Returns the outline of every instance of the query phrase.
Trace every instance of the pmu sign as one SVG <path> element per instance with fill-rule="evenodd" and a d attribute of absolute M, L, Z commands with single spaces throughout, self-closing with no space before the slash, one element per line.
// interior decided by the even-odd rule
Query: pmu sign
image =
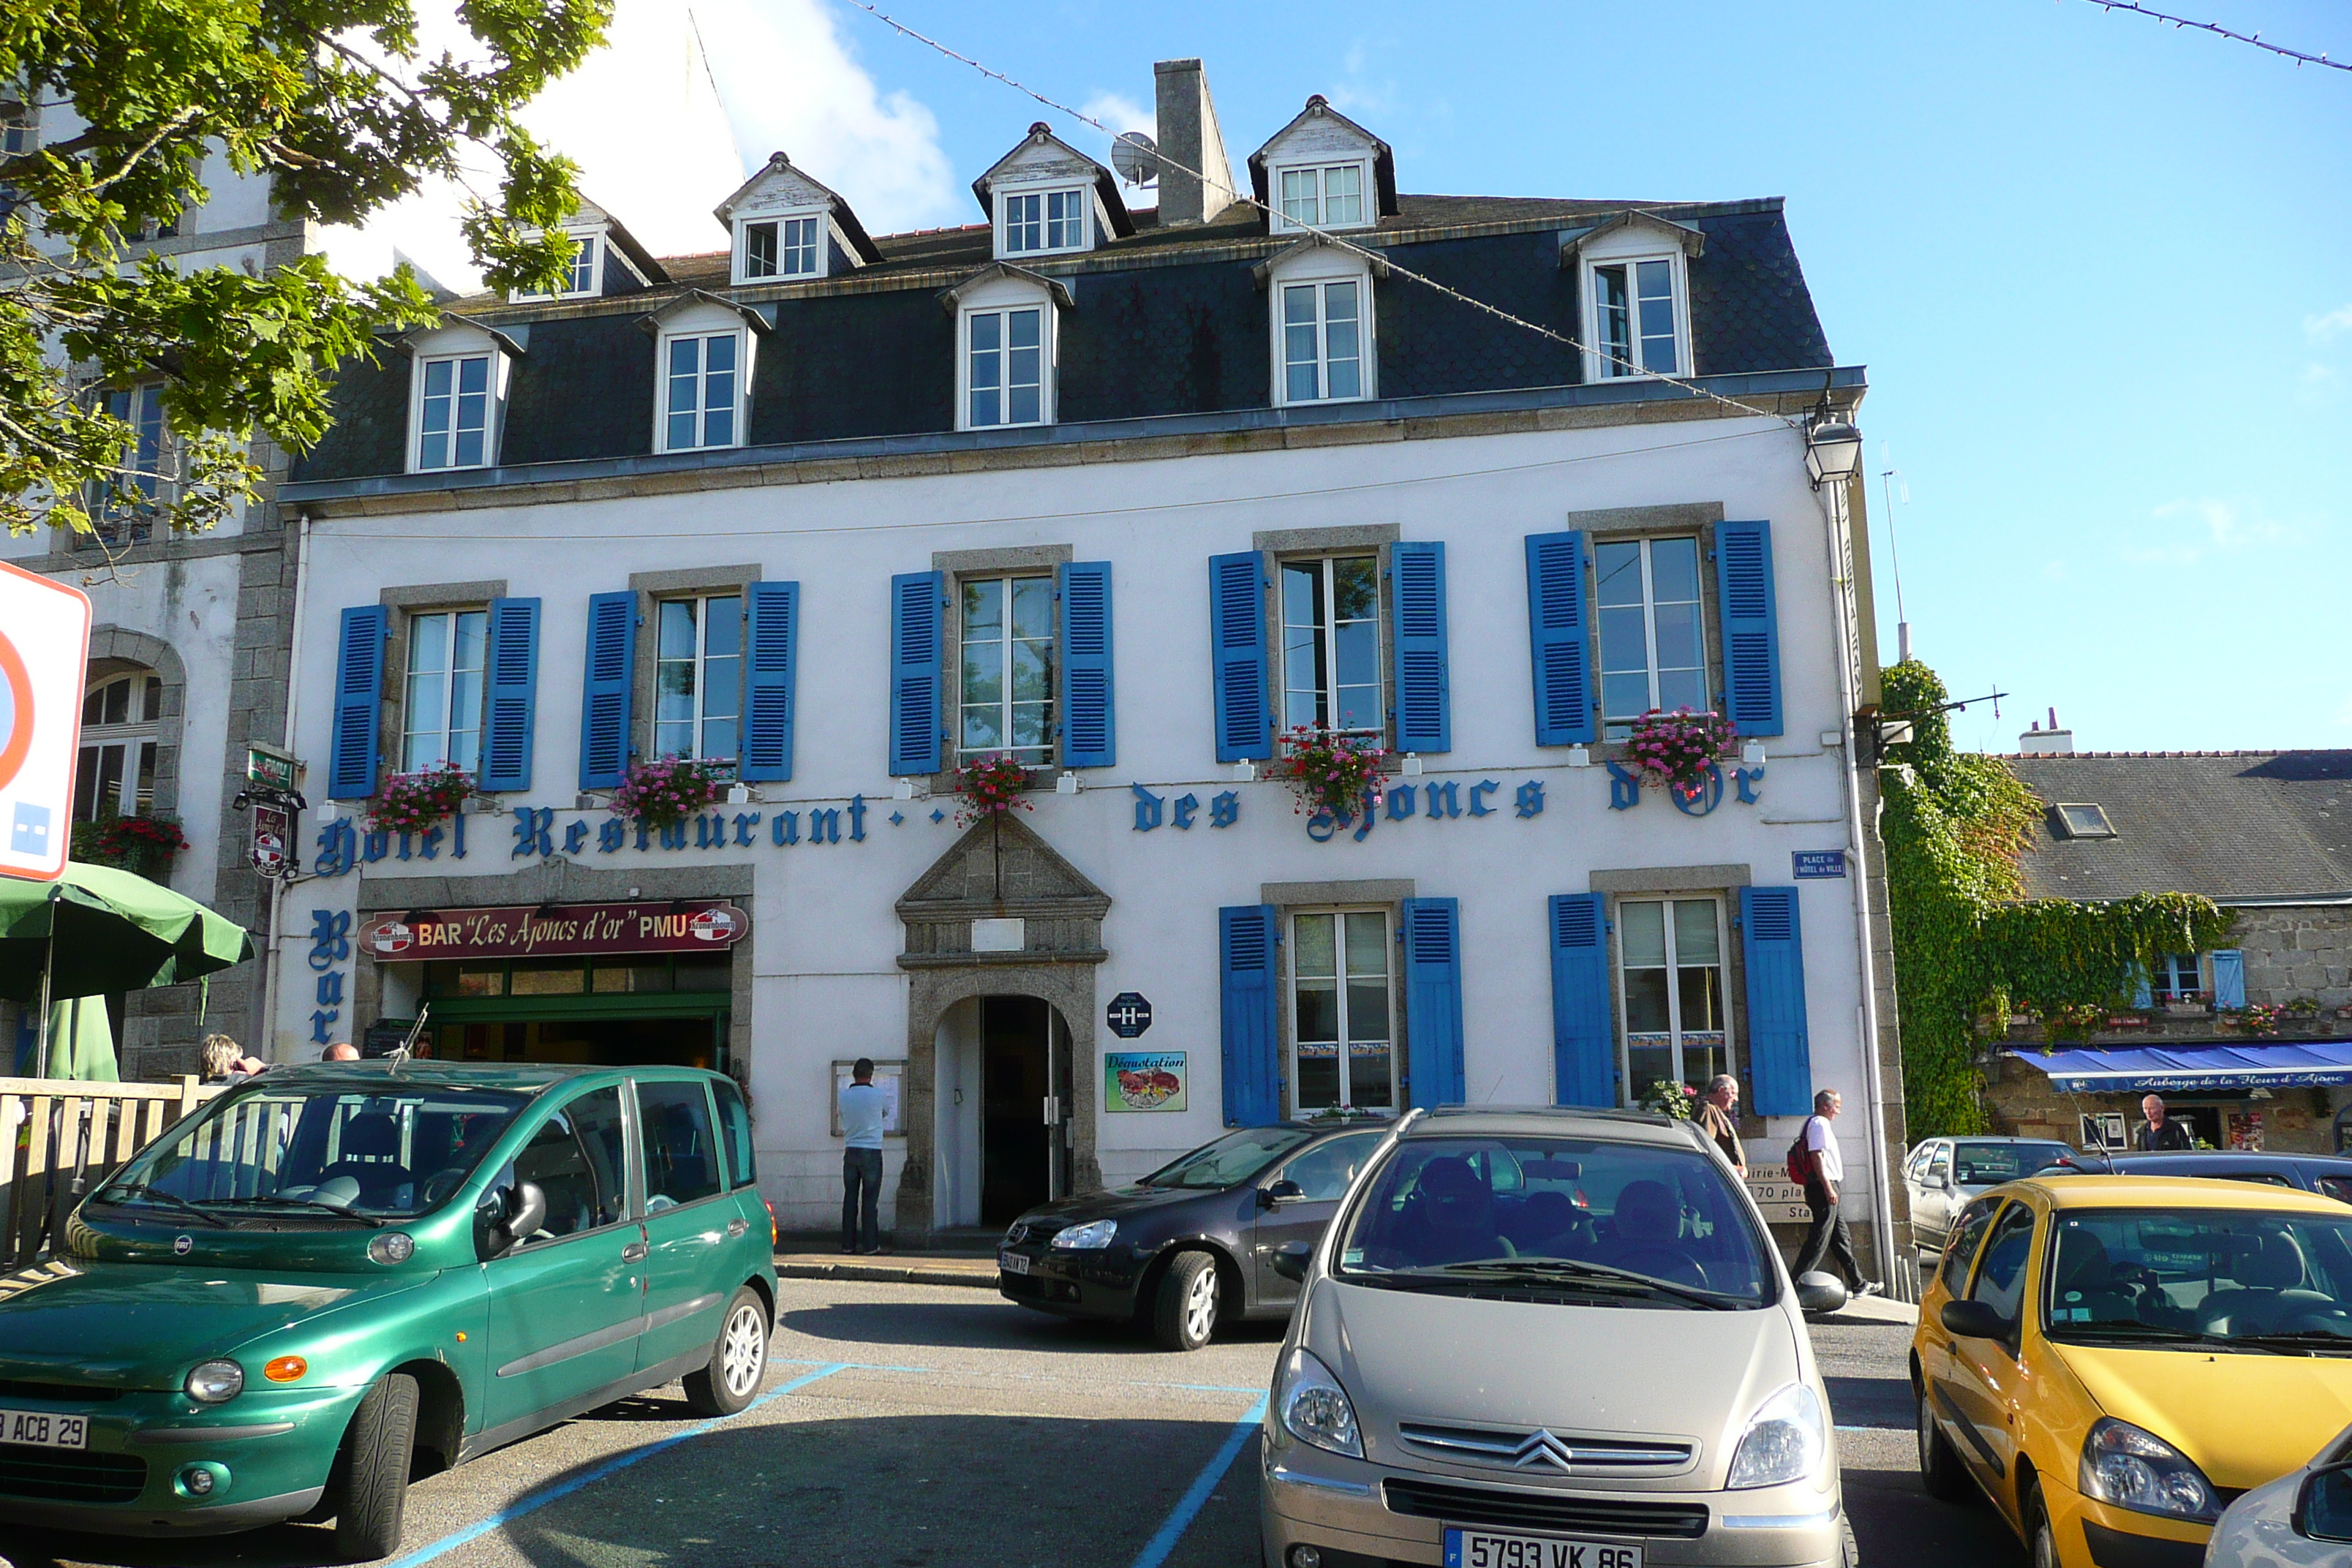
<path fill-rule="evenodd" d="M 90 601 L 75 588 L 0 562 L 0 876 L 51 881 L 62 876 L 68 854 L 74 782 L 91 618 Z"/>

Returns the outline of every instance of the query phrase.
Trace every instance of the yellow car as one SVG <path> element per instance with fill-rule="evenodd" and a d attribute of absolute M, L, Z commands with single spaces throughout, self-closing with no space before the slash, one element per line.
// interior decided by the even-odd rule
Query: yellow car
<path fill-rule="evenodd" d="M 2030 1547 L 2034 1568 L 2199 1568 L 2216 1517 L 2241 1493 L 2295 1469 L 2352 1418 L 2352 1207 L 2300 1191 L 2213 1180 L 2075 1174 L 2014 1181 L 1979 1196 L 1962 1214 L 1923 1301 L 1911 1359 L 1922 1476 L 1931 1495 L 1958 1501 L 1979 1485 Z"/>

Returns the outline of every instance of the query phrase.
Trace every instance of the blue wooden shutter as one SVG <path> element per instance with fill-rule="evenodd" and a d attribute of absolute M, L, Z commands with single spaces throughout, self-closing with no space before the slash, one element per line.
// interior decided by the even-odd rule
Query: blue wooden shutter
<path fill-rule="evenodd" d="M 1727 521 L 1717 526 L 1716 547 L 1725 681 L 1725 711 L 1744 736 L 1778 736 L 1783 732 L 1776 602 L 1769 521 Z"/>
<path fill-rule="evenodd" d="M 1798 889 L 1793 887 L 1749 887 L 1739 889 L 1748 1011 L 1748 1074 L 1753 1112 L 1765 1116 L 1801 1116 L 1811 1113 L 1814 1090 L 1811 1070 Z"/>
<path fill-rule="evenodd" d="M 487 685 L 478 784 L 484 791 L 518 792 L 530 789 L 534 745 L 536 679 L 541 602 L 539 598 L 495 598 L 489 603 Z"/>
<path fill-rule="evenodd" d="M 631 720 L 635 641 L 638 615 L 638 595 L 633 590 L 592 595 L 589 606 L 578 786 L 583 790 L 617 788 L 623 781 L 630 756 Z"/>
<path fill-rule="evenodd" d="M 1111 566 L 1109 562 L 1063 563 L 1058 570 L 1061 605 L 1062 765 L 1068 768 L 1113 766 L 1116 762 L 1116 731 L 1113 682 Z"/>
<path fill-rule="evenodd" d="M 1217 760 L 1223 762 L 1271 758 L 1273 752 L 1268 685 L 1271 661 L 1266 647 L 1264 583 L 1265 568 L 1262 552 L 1245 552 L 1210 558 L 1213 693 Z"/>
<path fill-rule="evenodd" d="M 2213 1004 L 2218 1009 L 2242 1009 L 2246 1004 L 2242 950 L 2216 950 L 2210 953 L 2213 981 Z"/>
<path fill-rule="evenodd" d="M 1615 1084 L 1616 1058 L 1603 894 L 1553 895 L 1549 900 L 1549 932 L 1551 953 L 1555 1065 L 1555 1104 L 1608 1109 L 1619 1103 Z"/>
<path fill-rule="evenodd" d="M 388 628 L 388 611 L 381 605 L 348 607 L 341 611 L 328 793 L 331 799 L 367 799 L 376 793 L 380 761 L 379 734 L 384 650 Z"/>
<path fill-rule="evenodd" d="M 1222 1072 L 1224 1120 L 1227 1126 L 1262 1125 L 1280 1120 L 1276 980 L 1279 912 L 1273 905 L 1222 907 L 1219 913 L 1222 1018 Z"/>
<path fill-rule="evenodd" d="M 791 780 L 793 773 L 800 584 L 796 582 L 763 581 L 750 584 L 745 605 L 748 675 L 740 776 L 746 781 L 776 782 Z"/>
<path fill-rule="evenodd" d="M 896 574 L 892 580 L 892 633 L 889 771 L 893 775 L 937 773 L 942 765 L 940 704 L 943 664 L 943 574 L 937 571 Z"/>
<path fill-rule="evenodd" d="M 1401 752 L 1444 752 L 1451 750 L 1444 544 L 1434 541 L 1395 543 L 1391 550 L 1392 602 L 1396 745 Z"/>
<path fill-rule="evenodd" d="M 1407 989 L 1408 1072 L 1411 1104 L 1425 1108 L 1466 1102 L 1458 900 L 1449 897 L 1402 900 L 1402 913 Z"/>
<path fill-rule="evenodd" d="M 1596 737 L 1585 587 L 1585 536 L 1581 530 L 1528 536 L 1526 542 L 1536 737 L 1538 745 L 1591 744 Z"/>
<path fill-rule="evenodd" d="M 2132 1007 L 2141 1009 L 2152 1008 L 2154 1003 L 2150 975 L 2146 964 L 2135 963 L 2127 967 L 2126 983 L 2130 992 Z"/>

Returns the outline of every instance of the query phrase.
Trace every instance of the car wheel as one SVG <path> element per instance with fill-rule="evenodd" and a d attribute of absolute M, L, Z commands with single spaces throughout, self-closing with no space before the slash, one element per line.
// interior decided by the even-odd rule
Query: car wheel
<path fill-rule="evenodd" d="M 2063 1568 L 2053 1527 L 2037 1482 L 2028 1480 L 2021 1512 L 2025 1540 L 2029 1549 L 2029 1559 L 2032 1568 Z"/>
<path fill-rule="evenodd" d="M 1214 1332 L 1220 1300 L 1220 1285 L 1214 1258 L 1205 1252 L 1181 1252 L 1171 1263 L 1159 1284 L 1153 1317 L 1153 1338 L 1161 1348 L 1173 1351 L 1195 1351 L 1207 1343 Z"/>
<path fill-rule="evenodd" d="M 346 1435 L 347 1468 L 335 1518 L 335 1543 L 338 1553 L 349 1561 L 373 1561 L 392 1555 L 400 1545 L 420 1392 L 414 1377 L 395 1373 L 383 1377 L 360 1402 Z"/>
<path fill-rule="evenodd" d="M 1918 1461 L 1924 1489 L 1937 1500 L 1956 1503 L 1969 1501 L 1973 1489 L 1958 1454 L 1934 1418 L 1930 1394 L 1923 1386 L 1918 1394 L 1916 1428 Z"/>
<path fill-rule="evenodd" d="M 739 1288 L 725 1310 L 709 1364 L 682 1379 L 688 1405 L 698 1414 L 710 1416 L 733 1415 L 747 1407 L 759 1389 L 766 1368 L 770 1315 L 759 1293 L 747 1286 Z"/>
<path fill-rule="evenodd" d="M 1860 1568 L 1860 1555 L 1858 1544 L 1850 1516 L 1841 1515 L 1841 1551 L 1843 1568 Z"/>

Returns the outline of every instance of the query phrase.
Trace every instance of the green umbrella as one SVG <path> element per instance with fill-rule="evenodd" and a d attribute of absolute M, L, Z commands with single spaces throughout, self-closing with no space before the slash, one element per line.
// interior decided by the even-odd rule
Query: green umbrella
<path fill-rule="evenodd" d="M 107 1001 L 102 995 L 58 999 L 50 1006 L 47 1061 L 30 1063 L 32 1077 L 96 1082 L 119 1081 L 119 1073 Z"/>
<path fill-rule="evenodd" d="M 245 930 L 191 900 L 134 873 L 100 866 L 69 862 L 61 879 L 51 884 L 0 878 L 0 995 L 22 1002 L 37 1001 L 45 976 L 50 996 L 85 996 L 178 984 L 216 972 L 255 956 L 256 948 Z"/>
<path fill-rule="evenodd" d="M 134 873 L 100 866 L 69 862 L 61 879 L 47 883 L 0 878 L 0 996 L 34 1004 L 42 1021 L 35 1070 L 47 1072 L 60 1055 L 73 1077 L 113 1079 L 112 1055 L 103 1005 L 90 1007 L 89 997 L 192 981 L 256 956 L 254 944 L 245 930 L 196 902 Z M 101 1060 L 84 1037 L 92 1026 L 109 1040 Z M 86 999 L 79 1003 L 47 1004 L 58 997 Z M 69 1036 L 51 1046 L 53 1032 Z"/>

